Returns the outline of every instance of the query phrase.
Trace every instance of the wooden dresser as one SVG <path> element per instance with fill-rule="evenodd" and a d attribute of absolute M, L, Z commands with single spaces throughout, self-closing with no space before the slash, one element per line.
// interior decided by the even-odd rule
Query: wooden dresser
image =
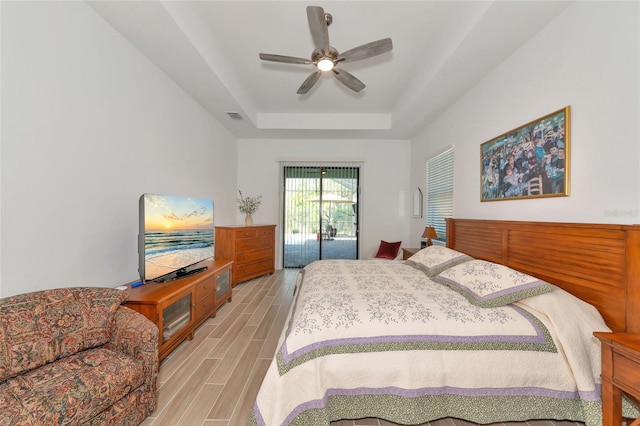
<path fill-rule="evenodd" d="M 267 274 L 273 274 L 275 270 L 275 231 L 276 225 L 255 225 L 251 226 L 215 226 L 215 259 L 233 260 L 232 275 L 232 286 L 256 277 Z"/>

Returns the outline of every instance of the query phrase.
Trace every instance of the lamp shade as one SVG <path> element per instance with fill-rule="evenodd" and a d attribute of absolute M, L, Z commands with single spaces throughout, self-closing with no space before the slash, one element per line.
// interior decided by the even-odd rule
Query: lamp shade
<path fill-rule="evenodd" d="M 434 227 L 430 226 L 426 226 L 424 231 L 422 235 L 422 238 L 426 238 L 430 239 L 435 238 L 433 239 L 438 238 L 438 236 L 436 232 Z"/>

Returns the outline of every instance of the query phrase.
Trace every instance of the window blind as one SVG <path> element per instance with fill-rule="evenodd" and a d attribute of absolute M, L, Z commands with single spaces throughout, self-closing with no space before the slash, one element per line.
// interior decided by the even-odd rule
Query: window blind
<path fill-rule="evenodd" d="M 426 187 L 426 225 L 434 227 L 438 236 L 438 240 L 446 241 L 446 223 L 445 218 L 453 216 L 453 171 L 454 149 L 451 147 L 445 151 L 427 160 L 426 167 L 427 176 Z"/>
<path fill-rule="evenodd" d="M 317 259 L 345 258 L 357 258 L 358 254 L 357 211 L 360 162 L 308 161 L 281 161 L 281 189 L 282 199 L 281 220 L 283 236 L 282 259 L 284 268 L 300 268 Z"/>

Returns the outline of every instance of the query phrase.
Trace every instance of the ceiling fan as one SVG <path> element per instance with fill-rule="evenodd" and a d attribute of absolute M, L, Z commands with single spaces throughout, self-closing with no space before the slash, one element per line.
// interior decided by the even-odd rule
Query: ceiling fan
<path fill-rule="evenodd" d="M 352 62 L 376 56 L 392 50 L 392 42 L 390 38 L 383 39 L 364 44 L 341 53 L 329 44 L 328 28 L 333 20 L 332 15 L 324 12 L 323 8 L 318 6 L 308 6 L 306 10 L 311 34 L 315 47 L 310 59 L 271 54 L 259 53 L 260 60 L 296 64 L 313 64 L 316 69 L 302 84 L 297 91 L 298 94 L 306 94 L 318 80 L 323 72 L 331 71 L 338 80 L 353 91 L 358 92 L 364 88 L 365 84 L 348 72 L 337 67 L 341 63 Z"/>

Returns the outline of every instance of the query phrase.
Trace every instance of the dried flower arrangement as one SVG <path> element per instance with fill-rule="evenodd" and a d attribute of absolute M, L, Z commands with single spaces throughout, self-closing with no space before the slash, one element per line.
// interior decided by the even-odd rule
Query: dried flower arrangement
<path fill-rule="evenodd" d="M 254 197 L 244 197 L 242 193 L 239 189 L 240 198 L 237 199 L 238 203 L 239 203 L 238 207 L 240 212 L 251 215 L 255 213 L 260 205 L 262 197 L 261 195 Z"/>

